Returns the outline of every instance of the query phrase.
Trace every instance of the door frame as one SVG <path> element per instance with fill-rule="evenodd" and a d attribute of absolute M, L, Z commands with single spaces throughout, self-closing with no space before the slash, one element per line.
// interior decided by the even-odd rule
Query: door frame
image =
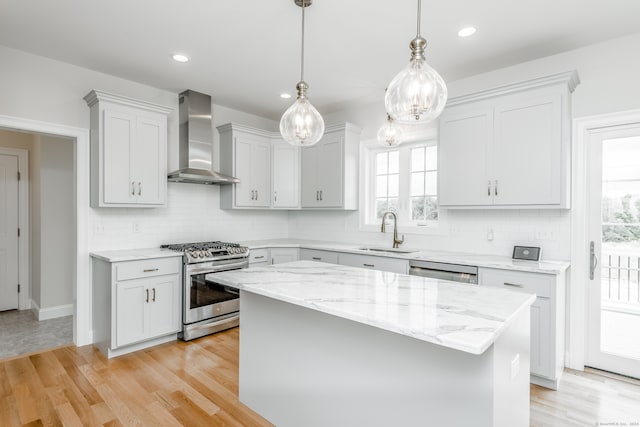
<path fill-rule="evenodd" d="M 88 243 L 89 239 L 90 163 L 90 129 L 72 127 L 58 124 L 10 116 L 0 115 L 0 128 L 10 130 L 28 132 L 63 137 L 72 139 L 74 143 L 74 160 L 75 164 L 74 173 L 74 200 L 75 204 L 74 219 L 76 231 L 74 244 L 75 248 L 74 266 L 75 272 L 73 280 L 73 307 L 73 339 L 76 347 L 93 343 L 92 331 L 91 294 L 91 270 Z"/>
<path fill-rule="evenodd" d="M 565 366 L 578 370 L 584 370 L 586 355 L 586 339 L 587 327 L 586 322 L 588 310 L 588 284 L 589 252 L 588 248 L 589 234 L 586 211 L 589 200 L 588 182 L 589 178 L 589 147 L 593 138 L 598 138 L 598 134 L 608 129 L 635 124 L 640 124 L 640 110 L 629 110 L 625 111 L 577 118 L 573 120 L 572 155 L 571 235 L 571 256 L 570 279 L 568 290 L 568 313 L 567 342 L 565 360 Z"/>
<path fill-rule="evenodd" d="M 31 291 L 31 287 L 29 271 L 30 259 L 29 190 L 28 150 L 23 149 L 0 147 L 0 155 L 5 155 L 16 156 L 18 160 L 18 171 L 20 174 L 20 179 L 18 182 L 18 226 L 20 230 L 20 235 L 18 241 L 18 281 L 21 286 L 19 295 L 18 306 L 18 310 L 25 310 L 31 308 L 30 299 Z"/>

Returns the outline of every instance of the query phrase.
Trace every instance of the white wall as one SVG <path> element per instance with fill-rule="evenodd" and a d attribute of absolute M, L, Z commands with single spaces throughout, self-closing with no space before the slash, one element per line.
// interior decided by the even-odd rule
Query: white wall
<path fill-rule="evenodd" d="M 640 57 L 637 53 L 640 37 L 640 33 L 591 46 L 448 83 L 450 97 L 574 69 L 578 70 L 581 82 L 572 96 L 573 117 L 577 117 L 640 108 L 640 86 L 637 79 L 640 74 Z M 570 211 L 514 210 L 493 211 L 473 210 L 469 211 L 449 211 L 447 232 L 445 236 L 407 235 L 404 246 L 446 250 L 495 254 L 510 256 L 514 244 L 542 246 L 544 259 L 570 260 Z M 358 214 L 349 212 L 291 212 L 289 237 L 391 244 L 391 235 L 359 231 Z M 324 120 L 328 123 L 351 121 L 363 127 L 362 137 L 364 141 L 374 139 L 377 131 L 385 117 L 382 96 L 380 102 L 327 115 Z M 486 238 L 488 230 L 494 230 L 494 240 L 490 242 Z M 572 209 L 583 209 L 579 205 Z"/>
<path fill-rule="evenodd" d="M 39 283 L 39 298 L 36 302 L 40 308 L 47 308 L 73 304 L 74 260 L 68 254 L 73 254 L 76 232 L 73 220 L 74 208 L 74 170 L 73 140 L 38 135 L 35 145 L 40 158 L 39 183 L 35 184 L 40 188 L 39 206 L 40 230 L 39 255 L 40 260 Z M 34 280 L 34 290 L 37 285 Z"/>

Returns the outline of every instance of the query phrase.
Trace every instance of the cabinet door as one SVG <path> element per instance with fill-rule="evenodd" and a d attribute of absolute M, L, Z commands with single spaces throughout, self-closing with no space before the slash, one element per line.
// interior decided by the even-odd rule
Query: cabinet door
<path fill-rule="evenodd" d="M 273 191 L 272 206 L 276 208 L 295 208 L 300 206 L 300 188 L 299 184 L 300 180 L 300 169 L 299 164 L 300 150 L 299 148 L 280 141 L 275 141 L 272 148 L 273 152 L 272 172 L 273 180 Z"/>
<path fill-rule="evenodd" d="M 105 109 L 103 113 L 104 122 L 103 127 L 104 136 L 102 145 L 103 151 L 103 176 L 99 177 L 104 183 L 104 203 L 114 203 L 122 204 L 135 203 L 137 197 L 136 182 L 131 179 L 132 163 L 132 149 L 135 136 L 136 116 L 129 114 Z"/>
<path fill-rule="evenodd" d="M 299 250 L 295 248 L 271 248 L 270 251 L 271 264 L 277 264 L 287 262 L 297 261 L 299 257 Z"/>
<path fill-rule="evenodd" d="M 309 207 L 314 208 L 318 206 L 319 202 L 318 174 L 322 167 L 319 164 L 319 156 L 320 146 L 317 144 L 311 147 L 306 147 L 301 149 L 301 201 L 302 207 Z"/>
<path fill-rule="evenodd" d="M 325 135 L 323 139 L 319 144 L 317 178 L 317 183 L 320 194 L 318 207 L 341 207 L 343 204 L 343 169 L 344 165 L 343 152 L 343 136 L 339 134 L 335 133 Z"/>
<path fill-rule="evenodd" d="M 445 111 L 440 119 L 438 180 L 439 184 L 438 198 L 440 206 L 476 206 L 491 205 L 493 200 L 493 193 L 490 182 L 491 159 L 489 155 L 492 142 L 493 114 L 491 107 L 482 108 Z"/>
<path fill-rule="evenodd" d="M 180 275 L 170 275 L 168 276 L 161 276 L 149 281 L 148 287 L 150 294 L 150 301 L 147 305 L 148 315 L 147 319 L 148 325 L 147 338 L 152 338 L 173 333 L 178 332 L 180 320 L 179 316 L 180 308 Z"/>
<path fill-rule="evenodd" d="M 538 297 L 531 307 L 531 345 L 530 372 L 533 374 L 553 379 L 555 375 L 551 355 L 551 341 L 553 338 L 550 331 L 550 299 Z"/>
<path fill-rule="evenodd" d="M 252 175 L 252 154 L 253 144 L 251 140 L 241 135 L 237 135 L 235 138 L 234 150 L 235 150 L 234 156 L 235 166 L 234 176 L 241 182 L 234 184 L 235 198 L 235 206 L 248 207 L 253 206 L 254 192 L 251 181 Z"/>
<path fill-rule="evenodd" d="M 271 196 L 271 148 L 269 142 L 255 142 L 252 151 L 252 187 L 254 194 L 253 206 L 260 207 L 269 207 Z"/>
<path fill-rule="evenodd" d="M 496 106 L 494 112 L 494 145 L 493 149 L 494 167 L 494 205 L 546 205 L 561 204 L 561 169 L 562 159 L 561 96 L 546 96 L 531 99 L 531 95 L 522 95 L 511 99 Z"/>
<path fill-rule="evenodd" d="M 166 197 L 166 117 L 157 119 L 142 117 L 138 118 L 136 125 L 136 141 L 132 149 L 132 180 L 137 184 L 135 190 L 138 204 L 164 204 Z"/>
<path fill-rule="evenodd" d="M 119 347 L 146 339 L 145 321 L 146 305 L 148 305 L 146 292 L 147 286 L 147 279 L 141 279 L 116 283 L 116 302 L 115 315 L 116 335 L 115 346 Z"/>

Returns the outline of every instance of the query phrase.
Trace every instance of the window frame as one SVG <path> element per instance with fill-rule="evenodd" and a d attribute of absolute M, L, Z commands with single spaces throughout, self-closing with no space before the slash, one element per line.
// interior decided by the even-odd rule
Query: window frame
<path fill-rule="evenodd" d="M 376 208 L 376 172 L 375 168 L 376 162 L 376 155 L 381 152 L 399 150 L 400 163 L 399 198 L 399 207 L 398 228 L 399 232 L 407 234 L 440 235 L 448 235 L 447 216 L 447 210 L 438 206 L 438 221 L 427 221 L 424 225 L 414 221 L 406 221 L 410 216 L 411 197 L 410 192 L 411 168 L 410 149 L 420 146 L 438 146 L 437 129 L 430 128 L 396 147 L 387 148 L 379 145 L 376 140 L 363 141 L 361 145 L 360 162 L 360 194 L 359 227 L 360 231 L 371 231 L 380 232 L 380 223 L 374 219 Z M 438 160 L 437 164 L 439 169 L 440 162 Z M 403 174 L 403 167 L 407 172 Z"/>

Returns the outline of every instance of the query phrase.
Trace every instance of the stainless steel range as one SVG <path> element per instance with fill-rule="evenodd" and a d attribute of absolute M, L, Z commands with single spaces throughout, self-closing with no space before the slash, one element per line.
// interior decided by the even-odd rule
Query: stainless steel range
<path fill-rule="evenodd" d="M 217 241 L 207 242 L 161 245 L 162 248 L 183 252 L 183 324 L 182 333 L 178 335 L 186 341 L 239 325 L 239 294 L 237 290 L 221 284 L 204 280 L 207 273 L 239 269 L 248 267 L 249 249 L 238 244 Z"/>

